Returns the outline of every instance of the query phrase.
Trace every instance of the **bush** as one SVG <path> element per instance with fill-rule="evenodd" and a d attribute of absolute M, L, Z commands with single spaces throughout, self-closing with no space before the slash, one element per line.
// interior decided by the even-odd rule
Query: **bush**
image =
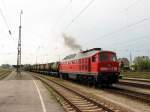
<path fill-rule="evenodd" d="M 135 70 L 142 71 L 150 71 L 150 61 L 149 57 L 145 56 L 141 57 L 136 57 L 134 60 L 134 64 Z"/>

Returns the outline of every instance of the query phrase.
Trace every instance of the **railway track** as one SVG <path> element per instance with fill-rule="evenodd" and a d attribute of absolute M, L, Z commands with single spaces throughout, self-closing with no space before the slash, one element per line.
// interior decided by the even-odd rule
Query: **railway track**
<path fill-rule="evenodd" d="M 65 100 L 66 103 L 64 104 L 70 109 L 67 109 L 68 111 L 73 112 L 133 112 L 125 109 L 117 109 L 115 108 L 111 105 L 107 105 L 103 103 L 98 100 L 93 98 L 87 94 L 85 94 L 82 92 L 73 88 L 69 88 L 68 86 L 63 85 L 63 84 L 58 82 L 58 81 L 56 82 L 55 80 L 51 80 L 45 77 L 40 75 L 41 76 L 33 74 L 32 75 L 40 80 L 45 84 L 51 88 L 52 88 L 54 92 L 55 92 L 61 97 Z"/>
<path fill-rule="evenodd" d="M 97 89 L 101 89 L 102 90 L 103 89 L 104 91 L 108 91 L 107 92 L 116 94 L 131 98 L 131 99 L 138 100 L 138 101 L 146 103 L 150 105 L 150 94 L 139 92 L 136 91 L 123 88 L 114 86 L 113 86 L 106 88 L 102 88 L 100 87 L 101 88 L 98 87 Z M 125 83 L 123 83 L 123 85 L 134 86 L 135 87 L 139 87 L 147 89 L 150 89 L 150 86 L 147 84 L 138 83 L 138 84 L 133 82 L 129 83 L 131 82 L 127 83 L 129 82 Z M 149 81 L 147 80 L 144 82 L 146 83 Z M 119 84 L 121 84 L 120 82 Z"/>
<path fill-rule="evenodd" d="M 4 78 L 10 74 L 12 72 L 10 71 L 2 71 L 0 74 L 0 80 Z"/>
<path fill-rule="evenodd" d="M 129 78 L 125 77 L 125 78 L 122 79 L 124 80 L 137 81 L 141 82 L 145 82 L 150 83 L 150 79 L 146 79 L 134 78 Z"/>
<path fill-rule="evenodd" d="M 150 82 L 145 82 L 139 81 L 129 80 L 125 79 L 127 80 L 119 80 L 119 84 L 124 85 L 132 86 L 137 87 L 148 89 L 150 89 Z"/>
<path fill-rule="evenodd" d="M 109 88 L 104 88 L 104 90 L 109 92 L 112 93 L 121 95 L 126 96 L 133 99 L 138 100 L 142 102 L 148 103 L 150 106 L 150 94 L 147 94 L 143 93 L 130 90 L 116 87 L 114 86 L 113 88 L 113 86 Z"/>

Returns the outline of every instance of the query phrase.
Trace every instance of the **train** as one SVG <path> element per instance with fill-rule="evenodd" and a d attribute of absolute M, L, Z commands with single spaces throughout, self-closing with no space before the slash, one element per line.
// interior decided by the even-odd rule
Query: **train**
<path fill-rule="evenodd" d="M 84 82 L 91 83 L 95 85 L 111 85 L 118 82 L 120 71 L 119 62 L 117 61 L 117 57 L 115 52 L 111 51 L 102 50 L 101 48 L 94 48 L 87 50 L 79 52 L 80 53 L 72 54 L 67 56 L 63 59 L 61 61 L 49 63 L 41 64 L 28 65 L 24 66 L 24 69 L 28 71 L 35 72 L 47 75 L 55 76 L 64 79 L 71 79 L 76 80 L 80 82 Z"/>

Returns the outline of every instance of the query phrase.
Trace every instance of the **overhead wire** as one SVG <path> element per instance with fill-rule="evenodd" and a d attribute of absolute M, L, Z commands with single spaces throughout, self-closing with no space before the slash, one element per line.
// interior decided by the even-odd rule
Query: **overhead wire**
<path fill-rule="evenodd" d="M 114 31 L 109 33 L 102 36 L 100 37 L 102 38 L 110 36 L 114 34 L 115 33 L 120 32 L 131 27 L 141 23 L 150 19 L 150 17 L 145 17 L 147 18 L 144 18 L 136 22 L 129 24 Z M 67 23 L 69 24 L 65 27 L 64 31 L 68 29 L 75 21 L 77 18 L 78 20 L 78 16 L 79 18 L 81 14 L 84 13 L 85 10 L 89 8 L 88 7 L 96 0 L 91 0 L 77 15 L 72 19 L 70 23 Z M 130 8 L 134 5 L 140 1 L 138 0 L 137 0 L 134 2 L 125 9 L 126 10 Z M 97 39 L 98 38 L 94 39 L 97 40 Z"/>
<path fill-rule="evenodd" d="M 60 22 L 63 18 L 65 15 L 67 10 L 70 6 L 72 4 L 72 0 L 70 0 L 70 1 L 64 8 L 61 14 L 57 19 L 57 20 L 54 24 L 51 29 L 54 29 L 55 26 L 60 23 Z"/>
<path fill-rule="evenodd" d="M 125 44 L 122 43 L 122 44 L 119 44 L 119 45 L 121 45 L 121 47 L 119 47 L 119 49 L 123 49 L 125 46 L 128 46 L 129 47 L 131 44 L 132 46 L 135 45 L 137 41 L 141 40 L 141 39 L 146 39 L 146 38 L 150 37 L 150 34 L 144 35 L 144 36 L 140 36 L 138 38 L 135 38 L 137 40 L 131 41 L 129 40 L 129 42 L 128 41 L 124 42 Z M 134 44 L 133 43 L 134 43 Z M 118 45 L 118 44 L 117 45 Z M 118 48 L 118 47 L 117 47 Z"/>
<path fill-rule="evenodd" d="M 2 9 L 0 7 L 0 13 L 2 17 L 7 28 L 10 35 L 11 35 L 11 31 L 8 24 L 6 17 L 5 17 Z"/>
<path fill-rule="evenodd" d="M 124 9 L 127 10 L 132 7 L 140 1 L 142 0 L 135 0 L 134 2 L 129 5 L 129 6 Z"/>
<path fill-rule="evenodd" d="M 136 22 L 129 24 L 114 31 L 109 33 L 102 36 L 100 37 L 104 37 L 102 38 L 109 36 L 113 35 L 113 34 L 124 30 L 136 25 L 141 23 L 145 21 L 150 19 L 150 17 L 145 17 L 147 18 L 144 18 Z M 79 14 L 74 17 L 70 23 L 69 22 L 67 26 L 66 26 L 64 31 L 68 29 L 74 22 L 77 18 L 78 19 L 79 16 L 91 5 L 94 1 L 95 0 L 91 0 L 88 5 L 81 10 Z M 127 10 L 140 1 L 138 0 L 137 0 L 134 2 L 125 9 L 126 10 Z"/>
<path fill-rule="evenodd" d="M 143 19 L 139 21 L 125 26 L 120 28 L 115 31 L 109 33 L 102 36 L 100 37 L 106 37 L 118 32 L 122 31 L 123 30 L 131 27 L 135 25 L 150 19 L 150 17 L 146 18 L 143 18 Z M 78 14 L 72 19 L 70 23 L 67 23 L 69 24 L 65 27 L 64 31 L 68 29 L 74 22 L 77 18 L 78 19 L 79 16 L 91 5 L 94 1 L 95 0 L 91 0 Z M 124 9 L 126 10 L 130 8 L 134 5 L 140 1 L 141 0 L 137 0 L 135 1 L 126 8 Z"/>
<path fill-rule="evenodd" d="M 121 42 L 111 44 L 111 46 L 114 45 L 119 46 L 122 45 L 120 46 L 127 45 L 133 43 L 142 39 L 144 39 L 148 37 L 150 37 L 150 34 L 142 36 L 139 36 L 141 37 L 131 39 L 120 43 Z M 135 41 L 135 39 L 136 39 L 136 40 Z"/>
<path fill-rule="evenodd" d="M 94 40 L 105 38 L 110 36 L 114 34 L 125 30 L 139 24 L 148 20 L 150 20 L 150 17 L 146 17 L 138 21 L 127 25 L 116 30 L 109 33 L 103 35 L 97 38 L 94 38 L 96 39 L 89 41 L 91 42 L 92 41 L 96 41 Z M 87 43 L 85 44 L 84 42 L 85 46 Z"/>
<path fill-rule="evenodd" d="M 110 43 L 108 46 L 118 45 L 116 46 L 121 45 L 123 45 L 127 43 L 129 43 L 133 41 L 136 41 L 142 39 L 146 37 L 149 37 L 150 35 L 150 34 L 147 34 L 143 36 L 136 36 L 138 37 L 132 36 L 133 37 L 136 37 L 134 38 L 129 39 L 131 38 L 127 39 L 129 40 L 121 41 L 116 41 L 115 39 L 114 43 Z M 131 34 L 130 36 L 129 34 L 128 38 L 129 37 L 131 37 Z M 119 40 L 118 38 L 117 40 Z"/>
<path fill-rule="evenodd" d="M 121 49 L 120 49 L 120 47 L 119 47 L 119 51 L 125 48 L 124 47 L 128 45 L 128 46 L 131 46 L 132 45 L 132 46 L 136 44 L 135 42 L 139 41 L 139 40 L 144 39 L 145 40 L 148 37 L 150 36 L 150 34 L 147 35 L 144 35 L 144 36 L 138 36 L 137 38 L 134 38 L 123 42 L 121 41 L 121 42 L 113 43 L 111 45 L 108 45 L 108 46 L 111 46 L 115 44 L 116 46 L 121 46 Z M 139 1 L 141 2 L 141 0 L 136 0 L 132 3 L 127 8 L 124 9 L 124 11 L 128 11 L 128 9 L 129 9 L 134 6 L 135 4 L 139 3 Z M 116 49 L 118 51 L 118 49 L 117 49 L 118 47 Z M 132 44 L 132 43 L 134 43 Z M 124 45 L 126 45 L 124 46 Z M 122 12 L 122 11 L 121 11 Z M 126 49 L 126 48 L 125 49 Z"/>
<path fill-rule="evenodd" d="M 68 23 L 64 30 L 65 31 L 79 18 L 89 7 L 95 0 L 90 0 L 90 1 L 86 6 L 82 8 L 80 12 Z"/>
<path fill-rule="evenodd" d="M 89 8 L 89 6 L 96 0 L 90 0 L 90 1 L 77 15 L 71 20 L 72 21 L 68 23 L 64 30 L 64 31 L 68 29 L 75 21 L 77 19 L 78 19 L 79 16 L 83 13 L 84 13 L 85 10 Z M 137 0 L 134 2 L 126 8 L 124 9 L 127 10 L 137 3 L 138 2 L 141 0 Z"/>
<path fill-rule="evenodd" d="M 83 8 L 82 9 L 73 19 L 69 22 L 63 31 L 63 34 L 65 30 L 66 31 L 73 23 L 74 22 L 78 19 L 78 16 L 79 18 L 82 14 L 83 13 L 84 13 L 95 0 L 90 0 L 90 2 Z M 66 53 L 68 52 L 65 52 L 62 54 Z"/>
<path fill-rule="evenodd" d="M 148 18 L 144 18 L 139 21 L 129 24 L 114 31 L 109 33 L 102 36 L 100 37 L 104 37 L 102 38 L 113 35 L 115 33 L 120 32 L 131 27 L 141 23 L 150 19 L 150 17 L 146 17 Z M 81 13 L 77 13 L 79 14 L 75 16 L 70 23 L 67 23 L 69 24 L 65 27 L 65 31 L 66 30 L 73 24 L 76 19 L 78 19 L 79 16 L 91 5 L 94 1 L 95 0 L 91 0 L 88 5 L 85 5 L 87 6 L 83 8 L 80 12 Z M 140 0 L 137 0 L 134 2 L 125 9 L 126 10 L 128 10 L 130 8 Z"/>
<path fill-rule="evenodd" d="M 61 13 L 62 12 L 56 20 L 56 21 L 51 28 L 51 32 L 53 32 L 56 26 L 60 25 L 59 24 L 62 20 L 66 14 L 67 10 L 71 5 L 72 4 L 72 0 L 69 0 L 69 4 L 68 2 L 67 5 L 63 8 L 65 9 L 62 9 Z M 56 43 L 56 47 L 57 49 L 57 45 Z"/>

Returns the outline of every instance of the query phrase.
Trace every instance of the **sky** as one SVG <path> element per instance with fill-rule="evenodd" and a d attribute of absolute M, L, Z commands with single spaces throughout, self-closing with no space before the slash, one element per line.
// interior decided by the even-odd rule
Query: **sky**
<path fill-rule="evenodd" d="M 150 0 L 93 0 L 91 3 L 91 0 L 0 0 L 0 13 L 4 15 L 5 19 L 0 14 L 0 64 L 8 63 L 9 64 L 16 64 L 17 56 L 17 46 L 19 30 L 19 16 L 21 9 L 23 10 L 22 19 L 22 64 L 27 64 L 44 63 L 48 62 L 57 61 L 61 59 L 65 56 L 72 53 L 79 52 L 79 51 L 72 50 L 65 46 L 63 36 L 61 35 L 66 34 L 74 38 L 76 41 L 82 48 L 84 50 L 92 48 L 99 47 L 104 50 L 108 50 L 115 51 L 118 57 L 125 57 L 129 58 L 130 54 L 131 54 L 133 58 L 137 56 L 150 56 L 150 4 Z M 9 36 L 8 29 L 10 29 L 13 34 Z M 87 8 L 83 10 L 86 6 Z"/>

